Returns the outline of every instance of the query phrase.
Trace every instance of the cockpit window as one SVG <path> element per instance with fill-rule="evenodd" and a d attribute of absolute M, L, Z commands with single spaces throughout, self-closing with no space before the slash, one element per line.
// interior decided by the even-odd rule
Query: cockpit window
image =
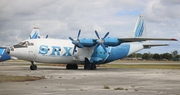
<path fill-rule="evenodd" d="M 34 43 L 30 43 L 30 46 L 34 46 Z"/>
<path fill-rule="evenodd" d="M 29 41 L 24 41 L 22 42 L 21 42 L 15 45 L 12 46 L 15 48 L 24 48 L 30 46 L 34 46 L 34 43 L 30 43 Z"/>
<path fill-rule="evenodd" d="M 34 46 L 34 43 L 30 43 L 29 41 L 25 41 L 21 42 L 17 45 L 26 46 Z"/>

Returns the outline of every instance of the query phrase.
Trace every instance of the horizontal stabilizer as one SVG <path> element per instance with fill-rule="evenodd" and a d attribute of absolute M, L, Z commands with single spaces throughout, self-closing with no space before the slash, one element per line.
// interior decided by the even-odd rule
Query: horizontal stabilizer
<path fill-rule="evenodd" d="M 157 46 L 169 46 L 169 44 L 143 44 L 144 48 L 149 48 Z"/>

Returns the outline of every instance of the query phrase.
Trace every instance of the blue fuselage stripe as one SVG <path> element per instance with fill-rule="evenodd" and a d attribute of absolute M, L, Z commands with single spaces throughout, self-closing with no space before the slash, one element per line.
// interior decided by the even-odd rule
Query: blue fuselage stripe
<path fill-rule="evenodd" d="M 106 50 L 107 48 L 107 52 L 106 54 L 101 46 L 100 46 L 94 51 L 91 57 L 90 62 L 93 63 L 98 64 L 102 64 L 107 63 L 112 61 L 117 60 L 124 57 L 128 55 L 130 48 L 130 44 L 121 44 L 121 45 L 114 47 L 107 47 Z"/>

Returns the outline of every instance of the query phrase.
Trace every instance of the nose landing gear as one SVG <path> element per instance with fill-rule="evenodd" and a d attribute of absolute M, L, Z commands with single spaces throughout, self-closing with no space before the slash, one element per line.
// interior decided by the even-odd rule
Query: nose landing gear
<path fill-rule="evenodd" d="M 34 63 L 34 61 L 31 61 L 30 71 L 31 70 L 37 70 L 37 67 Z"/>

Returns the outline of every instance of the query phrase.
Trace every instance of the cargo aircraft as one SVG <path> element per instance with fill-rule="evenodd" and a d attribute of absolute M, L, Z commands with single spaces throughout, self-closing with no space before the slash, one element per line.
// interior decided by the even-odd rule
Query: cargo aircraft
<path fill-rule="evenodd" d="M 17 58 L 31 62 L 30 70 L 35 70 L 38 68 L 35 64 L 35 62 L 47 63 L 66 64 L 66 69 L 78 69 L 78 64 L 82 64 L 84 65 L 84 69 L 89 70 L 95 70 L 97 64 L 105 64 L 125 57 L 143 49 L 150 48 L 156 46 L 168 46 L 168 44 L 154 44 L 149 42 L 149 40 L 153 40 L 172 41 L 177 41 L 176 39 L 172 38 L 150 38 L 146 37 L 146 31 L 145 22 L 142 16 L 139 16 L 134 29 L 133 34 L 134 32 L 134 37 L 126 38 L 116 38 L 108 37 L 109 33 L 108 31 L 104 36 L 105 37 L 100 37 L 97 31 L 95 29 L 95 34 L 98 38 L 79 38 L 81 33 L 81 30 L 79 30 L 78 34 L 76 39 L 69 37 L 69 39 L 50 39 L 52 38 L 44 39 L 31 39 L 25 40 L 8 48 L 6 48 L 6 53 L 11 56 L 17 57 Z"/>

